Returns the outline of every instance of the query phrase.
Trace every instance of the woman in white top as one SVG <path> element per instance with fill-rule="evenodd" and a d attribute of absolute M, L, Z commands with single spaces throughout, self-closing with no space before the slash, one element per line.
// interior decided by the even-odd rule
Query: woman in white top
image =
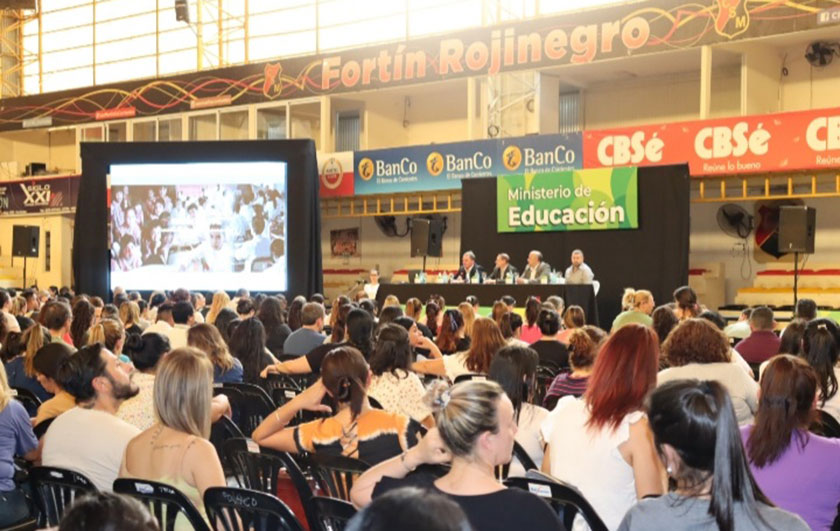
<path fill-rule="evenodd" d="M 416 372 L 448 377 L 453 382 L 457 376 L 465 374 L 484 374 L 488 372 L 491 360 L 499 349 L 506 346 L 506 342 L 499 328 L 493 320 L 484 317 L 476 319 L 473 328 L 473 336 L 469 350 L 445 356 L 443 358 L 417 362 L 413 364 L 412 369 Z"/>
<path fill-rule="evenodd" d="M 429 427 L 434 426 L 431 408 L 424 403 L 425 389 L 419 377 L 409 370 L 414 358 L 408 333 L 402 326 L 388 323 L 382 327 L 369 361 L 372 374 L 371 383 L 368 389 L 368 395 L 376 400 L 387 411 L 403 414 Z"/>
<path fill-rule="evenodd" d="M 538 468 L 542 465 L 545 445 L 540 429 L 542 423 L 548 415 L 548 410 L 530 403 L 533 399 L 536 388 L 536 371 L 539 360 L 538 353 L 529 347 L 507 346 L 498 351 L 491 363 L 489 371 L 489 378 L 499 383 L 513 404 L 517 423 L 517 429 L 515 440 L 525 451 Z M 523 476 L 526 471 L 518 459 L 512 459 L 509 472 L 509 476 Z"/>
<path fill-rule="evenodd" d="M 638 500 L 650 495 L 660 495 L 665 492 L 665 476 L 655 449 L 647 418 L 642 410 L 645 397 L 655 385 L 659 354 L 658 338 L 651 328 L 637 324 L 628 324 L 618 330 L 603 344 L 597 357 L 587 390 L 581 400 L 569 395 L 561 399 L 542 425 L 543 437 L 547 444 L 542 470 L 577 487 L 591 504 L 609 529 L 616 529 L 627 510 Z M 575 528 L 584 523 L 579 518 Z"/>
<path fill-rule="evenodd" d="M 838 392 L 838 379 L 840 379 L 840 371 L 837 366 L 839 350 L 840 329 L 833 320 L 825 318 L 811 320 L 806 326 L 802 339 L 802 347 L 800 355 L 817 371 L 819 389 L 817 407 L 827 412 L 840 422 L 840 392 Z"/>
<path fill-rule="evenodd" d="M 671 367 L 660 372 L 658 376 L 658 386 L 672 380 L 695 378 L 705 380 L 713 380 L 722 384 L 729 392 L 739 424 L 751 423 L 758 406 L 758 383 L 740 367 L 731 362 L 730 355 L 731 350 L 725 335 L 710 322 L 701 318 L 692 318 L 683 321 L 673 329 L 662 346 L 663 356 Z"/>

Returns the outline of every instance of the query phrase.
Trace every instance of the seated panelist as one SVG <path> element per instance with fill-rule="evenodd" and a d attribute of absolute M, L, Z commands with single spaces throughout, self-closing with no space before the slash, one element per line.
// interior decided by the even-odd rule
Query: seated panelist
<path fill-rule="evenodd" d="M 462 264 L 457 273 L 453 278 L 453 282 L 476 283 L 482 283 L 485 276 L 485 272 L 482 266 L 481 266 L 475 262 L 475 254 L 471 251 L 466 251 L 462 257 Z"/>
<path fill-rule="evenodd" d="M 551 271 L 551 266 L 547 263 L 543 261 L 543 256 L 541 252 L 537 250 L 532 250 L 529 254 L 526 266 L 517 280 L 517 283 L 539 283 L 543 278 L 548 279 Z"/>
<path fill-rule="evenodd" d="M 492 283 L 505 283 L 508 277 L 515 279 L 519 276 L 519 272 L 514 266 L 510 264 L 510 256 L 506 253 L 499 253 L 496 258 L 494 269 L 488 278 L 487 282 Z"/>

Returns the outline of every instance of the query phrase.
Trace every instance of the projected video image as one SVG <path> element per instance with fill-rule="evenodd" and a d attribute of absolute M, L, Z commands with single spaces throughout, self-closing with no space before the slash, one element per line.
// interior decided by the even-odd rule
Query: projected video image
<path fill-rule="evenodd" d="M 286 230 L 287 207 L 285 163 L 192 163 L 185 164 L 115 165 L 111 168 L 110 196 L 111 285 L 140 290 L 184 288 L 209 290 L 245 288 L 264 291 L 283 291 L 287 289 Z"/>

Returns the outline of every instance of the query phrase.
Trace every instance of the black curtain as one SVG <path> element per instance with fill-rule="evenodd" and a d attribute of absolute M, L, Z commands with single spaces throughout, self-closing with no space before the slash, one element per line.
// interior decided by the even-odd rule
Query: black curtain
<path fill-rule="evenodd" d="M 613 319 L 620 311 L 620 299 L 625 287 L 651 290 L 658 305 L 669 302 L 676 287 L 687 284 L 690 221 L 689 212 L 689 174 L 687 165 L 639 168 L 638 179 L 639 228 L 635 230 L 582 231 L 517 233 L 497 233 L 496 182 L 495 178 L 463 180 L 463 194 L 461 251 L 474 251 L 478 262 L 490 271 L 498 252 L 507 252 L 515 266 L 522 270 L 530 250 L 536 249 L 542 252 L 546 261 L 559 272 L 569 266 L 571 251 L 578 248 L 584 252 L 586 262 L 593 270 L 600 285 L 598 304 L 601 326 L 609 330 Z"/>
<path fill-rule="evenodd" d="M 286 251 L 288 258 L 288 287 L 287 296 L 310 295 L 323 289 L 320 229 L 319 183 L 315 145 L 312 140 L 273 140 L 267 141 L 161 142 L 105 143 L 81 143 L 82 173 L 77 204 L 73 254 L 75 291 L 110 299 L 110 263 L 107 233 L 108 226 L 107 177 L 111 164 L 144 163 L 279 161 L 287 163 L 287 217 Z M 206 290 L 213 290 L 214 286 L 207 286 Z"/>

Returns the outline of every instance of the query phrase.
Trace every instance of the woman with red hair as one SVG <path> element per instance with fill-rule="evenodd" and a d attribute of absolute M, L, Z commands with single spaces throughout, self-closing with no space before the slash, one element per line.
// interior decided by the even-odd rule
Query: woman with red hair
<path fill-rule="evenodd" d="M 643 407 L 647 393 L 655 387 L 659 360 L 659 344 L 657 336 L 651 328 L 637 324 L 628 324 L 616 331 L 603 345 L 598 353 L 586 393 L 580 401 L 572 396 L 562 398 L 542 425 L 542 437 L 548 444 L 543 462 L 543 471 L 578 488 L 594 508 L 609 529 L 616 529 L 627 510 L 646 495 L 662 495 L 666 490 L 665 478 Z"/>

